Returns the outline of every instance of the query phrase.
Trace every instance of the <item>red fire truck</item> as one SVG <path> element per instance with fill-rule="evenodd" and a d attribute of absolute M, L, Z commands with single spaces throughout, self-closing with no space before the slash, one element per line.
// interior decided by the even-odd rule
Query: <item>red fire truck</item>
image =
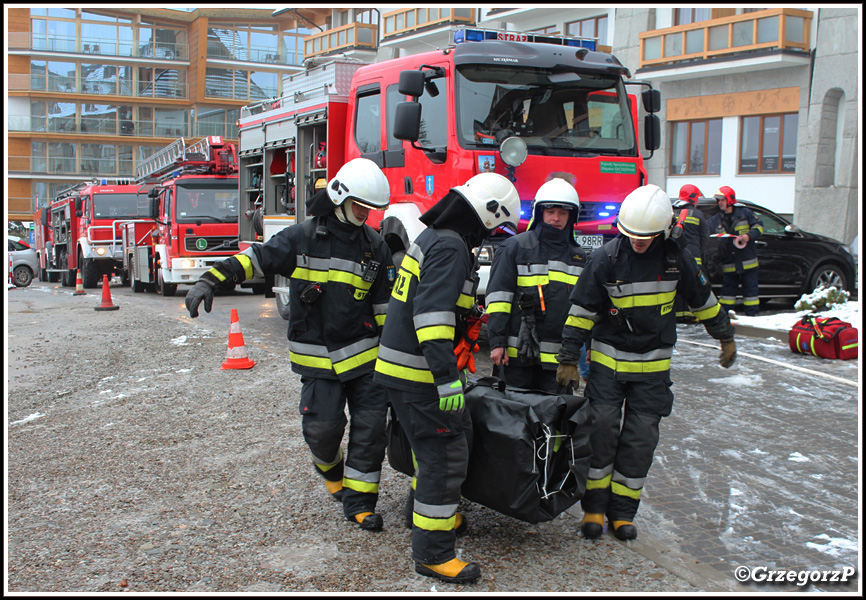
<path fill-rule="evenodd" d="M 651 152 L 659 147 L 659 94 L 649 83 L 627 81 L 632 75 L 613 55 L 596 51 L 594 40 L 462 28 L 454 30 L 454 45 L 444 49 L 370 64 L 344 58 L 328 59 L 284 80 L 283 97 L 244 107 L 239 121 L 240 199 L 240 247 L 265 241 L 282 228 L 305 218 L 304 204 L 321 183 L 331 178 L 345 161 L 358 157 L 370 158 L 381 167 L 391 183 L 391 206 L 370 216 L 369 224 L 379 228 L 396 255 L 424 228 L 417 218 L 452 187 L 483 171 L 494 171 L 512 179 L 523 202 L 523 230 L 535 192 L 552 174 L 565 173 L 574 179 L 583 206 L 576 231 L 580 244 L 593 249 L 614 235 L 618 206 L 629 192 L 648 181 L 638 140 L 638 97 L 625 91 L 628 84 L 643 86 L 644 146 Z M 481 250 L 479 295 L 483 297 L 493 249 L 505 234 L 500 232 Z M 287 282 L 277 277 L 273 288 L 281 315 L 287 318 Z"/>
<path fill-rule="evenodd" d="M 147 199 L 139 193 L 139 187 L 128 180 L 95 179 L 83 182 L 61 191 L 48 207 L 39 210 L 34 214 L 35 240 L 40 266 L 40 280 L 56 281 L 60 279 L 63 286 L 76 286 L 76 272 L 80 270 L 84 288 L 94 288 L 100 283 L 104 274 L 109 276 L 120 275 L 125 281 L 126 277 L 122 261 L 122 222 L 147 216 Z"/>
<path fill-rule="evenodd" d="M 166 296 L 174 296 L 179 284 L 192 284 L 217 261 L 232 255 L 238 251 L 238 171 L 235 144 L 226 142 L 219 136 L 208 136 L 189 146 L 182 137 L 155 153 L 137 166 L 137 180 L 140 185 L 152 186 L 147 195 L 150 200 L 149 216 L 156 224 L 150 236 L 146 236 L 147 225 L 128 223 L 125 238 L 124 261 L 128 265 L 133 292 L 151 288 Z M 254 288 L 262 282 L 250 282 L 250 286 L 260 293 L 265 290 Z"/>

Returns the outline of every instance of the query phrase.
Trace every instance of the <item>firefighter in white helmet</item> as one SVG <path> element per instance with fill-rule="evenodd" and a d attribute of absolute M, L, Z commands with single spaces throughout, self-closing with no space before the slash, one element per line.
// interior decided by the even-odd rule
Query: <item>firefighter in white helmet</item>
<path fill-rule="evenodd" d="M 574 228 L 580 209 L 578 193 L 572 184 L 555 176 L 539 188 L 533 201 L 531 220 L 526 231 L 507 239 L 496 248 L 485 299 L 488 316 L 488 334 L 492 363 L 503 368 L 507 384 L 524 389 L 536 389 L 556 394 L 558 386 L 555 375 L 563 330 L 570 306 L 569 294 L 578 279 L 586 261 L 586 251 L 575 241 Z"/>
<path fill-rule="evenodd" d="M 282 230 L 263 245 L 256 245 L 214 265 L 187 294 L 186 305 L 192 318 L 198 316 L 198 306 L 203 300 L 205 311 L 210 312 L 215 288 L 234 285 L 252 278 L 280 274 L 290 278 L 290 312 L 288 335 L 292 370 L 301 376 L 300 410 L 304 438 L 310 450 L 315 471 L 322 477 L 329 493 L 342 504 L 346 519 L 366 530 L 381 530 L 384 521 L 375 511 L 386 444 L 387 398 L 383 389 L 372 381 L 373 369 L 395 270 L 388 245 L 365 221 L 371 210 L 383 210 L 389 205 L 389 183 L 379 167 L 369 159 L 356 158 L 343 165 L 326 187 L 310 199 L 309 211 L 314 217 Z M 347 421 L 345 411 L 347 403 L 351 421 L 346 455 L 341 446 Z"/>
<path fill-rule="evenodd" d="M 374 380 L 387 387 L 389 399 L 407 436 L 416 464 L 411 500 L 412 554 L 416 572 L 451 583 L 465 583 L 477 580 L 481 574 L 479 564 L 463 562 L 456 557 L 455 538 L 463 518 L 456 511 L 461 495 L 461 486 L 468 472 L 470 418 L 464 407 L 465 372 L 459 369 L 455 348 L 461 343 L 467 318 L 474 307 L 477 281 L 472 250 L 480 246 L 489 234 L 501 226 L 517 227 L 520 211 L 519 197 L 512 183 L 497 173 L 482 173 L 472 177 L 464 184 L 453 188 L 419 219 L 427 226 L 417 237 L 401 263 L 388 308 L 388 318 L 382 335 Z"/>
<path fill-rule="evenodd" d="M 736 357 L 733 326 L 711 290 L 711 286 L 687 250 L 680 250 L 675 241 L 667 239 L 672 225 L 672 201 L 660 187 L 646 184 L 630 193 L 622 203 L 617 221 L 620 235 L 592 253 L 570 297 L 573 307 L 564 329 L 557 378 L 563 384 L 576 378 L 575 361 L 581 344 L 590 338 L 590 375 L 585 394 L 590 403 L 593 420 L 591 443 L 593 451 L 586 491 L 581 501 L 584 514 L 581 529 L 586 538 L 597 538 L 603 533 L 603 519 L 606 514 L 610 530 L 620 540 L 636 539 L 637 530 L 633 522 L 658 440 L 660 419 L 670 414 L 673 403 L 669 366 L 677 338 L 674 299 L 680 293 L 711 336 L 721 342 L 720 366 L 729 368 Z"/>

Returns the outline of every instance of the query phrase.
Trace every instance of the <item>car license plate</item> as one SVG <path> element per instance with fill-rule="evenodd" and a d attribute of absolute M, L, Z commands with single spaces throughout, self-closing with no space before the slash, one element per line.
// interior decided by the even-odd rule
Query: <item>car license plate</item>
<path fill-rule="evenodd" d="M 583 247 L 592 249 L 599 248 L 604 244 L 604 239 L 602 235 L 579 235 L 579 234 L 575 236 L 576 242 Z"/>

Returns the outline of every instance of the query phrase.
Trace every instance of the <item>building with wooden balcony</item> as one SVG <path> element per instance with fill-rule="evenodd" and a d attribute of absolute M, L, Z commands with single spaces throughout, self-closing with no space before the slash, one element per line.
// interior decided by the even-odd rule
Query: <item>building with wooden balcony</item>
<path fill-rule="evenodd" d="M 392 8 L 311 6 L 275 10 L 210 8 L 185 11 L 166 9 L 7 9 L 10 54 L 9 97 L 9 213 L 22 216 L 50 196 L 55 188 L 94 174 L 117 176 L 134 172 L 134 163 L 175 138 L 219 134 L 232 140 L 239 107 L 282 95 L 282 76 L 340 55 L 373 62 L 452 46 L 455 27 L 472 26 L 538 35 L 596 38 L 601 51 L 611 52 L 631 70 L 634 79 L 650 82 L 663 93 L 662 146 L 646 163 L 651 179 L 675 197 L 683 183 L 695 183 L 709 196 L 721 185 L 731 185 L 741 198 L 752 200 L 809 225 L 808 229 L 848 242 L 856 235 L 859 212 L 857 175 L 860 8 L 673 8 L 572 6 L 480 8 L 467 6 Z"/>

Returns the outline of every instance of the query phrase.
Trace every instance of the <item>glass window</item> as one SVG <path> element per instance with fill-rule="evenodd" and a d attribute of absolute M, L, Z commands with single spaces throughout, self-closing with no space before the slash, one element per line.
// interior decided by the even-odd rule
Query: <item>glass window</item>
<path fill-rule="evenodd" d="M 76 173 L 75 159 L 76 155 L 76 145 L 71 143 L 65 143 L 53 142 L 48 144 L 48 167 L 50 173 Z"/>
<path fill-rule="evenodd" d="M 705 121 L 677 122 L 672 123 L 671 134 L 671 150 L 670 171 L 671 175 L 720 174 L 722 141 L 721 136 L 722 124 L 721 119 L 714 119 Z"/>
<path fill-rule="evenodd" d="M 77 103 L 58 102 L 49 105 L 48 124 L 48 131 L 53 132 L 75 132 L 77 119 Z"/>
<path fill-rule="evenodd" d="M 679 8 L 675 9 L 674 18 L 674 26 L 690 24 L 711 19 L 711 8 Z"/>
<path fill-rule="evenodd" d="M 47 144 L 44 142 L 31 142 L 31 160 L 30 171 L 43 173 L 48 171 L 48 163 L 46 158 Z"/>
<path fill-rule="evenodd" d="M 578 37 L 583 37 L 598 38 L 599 44 L 607 44 L 608 15 L 602 16 L 571 22 L 566 24 L 566 35 Z"/>
<path fill-rule="evenodd" d="M 739 173 L 794 173 L 796 165 L 796 145 L 798 114 L 792 113 L 784 115 L 774 115 L 743 117 L 741 121 L 741 139 Z"/>
<path fill-rule="evenodd" d="M 398 103 L 406 100 L 406 96 L 400 93 L 396 84 L 388 87 L 386 94 L 386 113 L 387 123 L 386 127 L 387 141 L 387 148 L 391 151 L 402 149 L 402 141 L 392 136 L 392 128 L 396 111 L 396 107 Z"/>
<path fill-rule="evenodd" d="M 380 94 L 378 90 L 370 92 L 358 96 L 355 119 L 355 140 L 362 153 L 367 154 L 381 151 L 381 131 Z"/>
<path fill-rule="evenodd" d="M 460 65 L 455 79 L 457 104 L 457 132 L 463 147 L 496 146 L 507 137 L 515 135 L 524 139 L 531 154 L 551 156 L 570 156 L 578 149 L 598 154 L 622 156 L 637 156 L 637 144 L 626 93 L 621 79 L 602 74 L 553 72 L 541 68 L 488 65 Z M 434 133 L 445 136 L 445 128 L 439 125 Z"/>
<path fill-rule="evenodd" d="M 278 83 L 279 79 L 278 74 L 265 72 L 250 72 L 250 91 L 249 96 L 251 100 L 256 100 L 272 98 L 278 95 Z"/>

